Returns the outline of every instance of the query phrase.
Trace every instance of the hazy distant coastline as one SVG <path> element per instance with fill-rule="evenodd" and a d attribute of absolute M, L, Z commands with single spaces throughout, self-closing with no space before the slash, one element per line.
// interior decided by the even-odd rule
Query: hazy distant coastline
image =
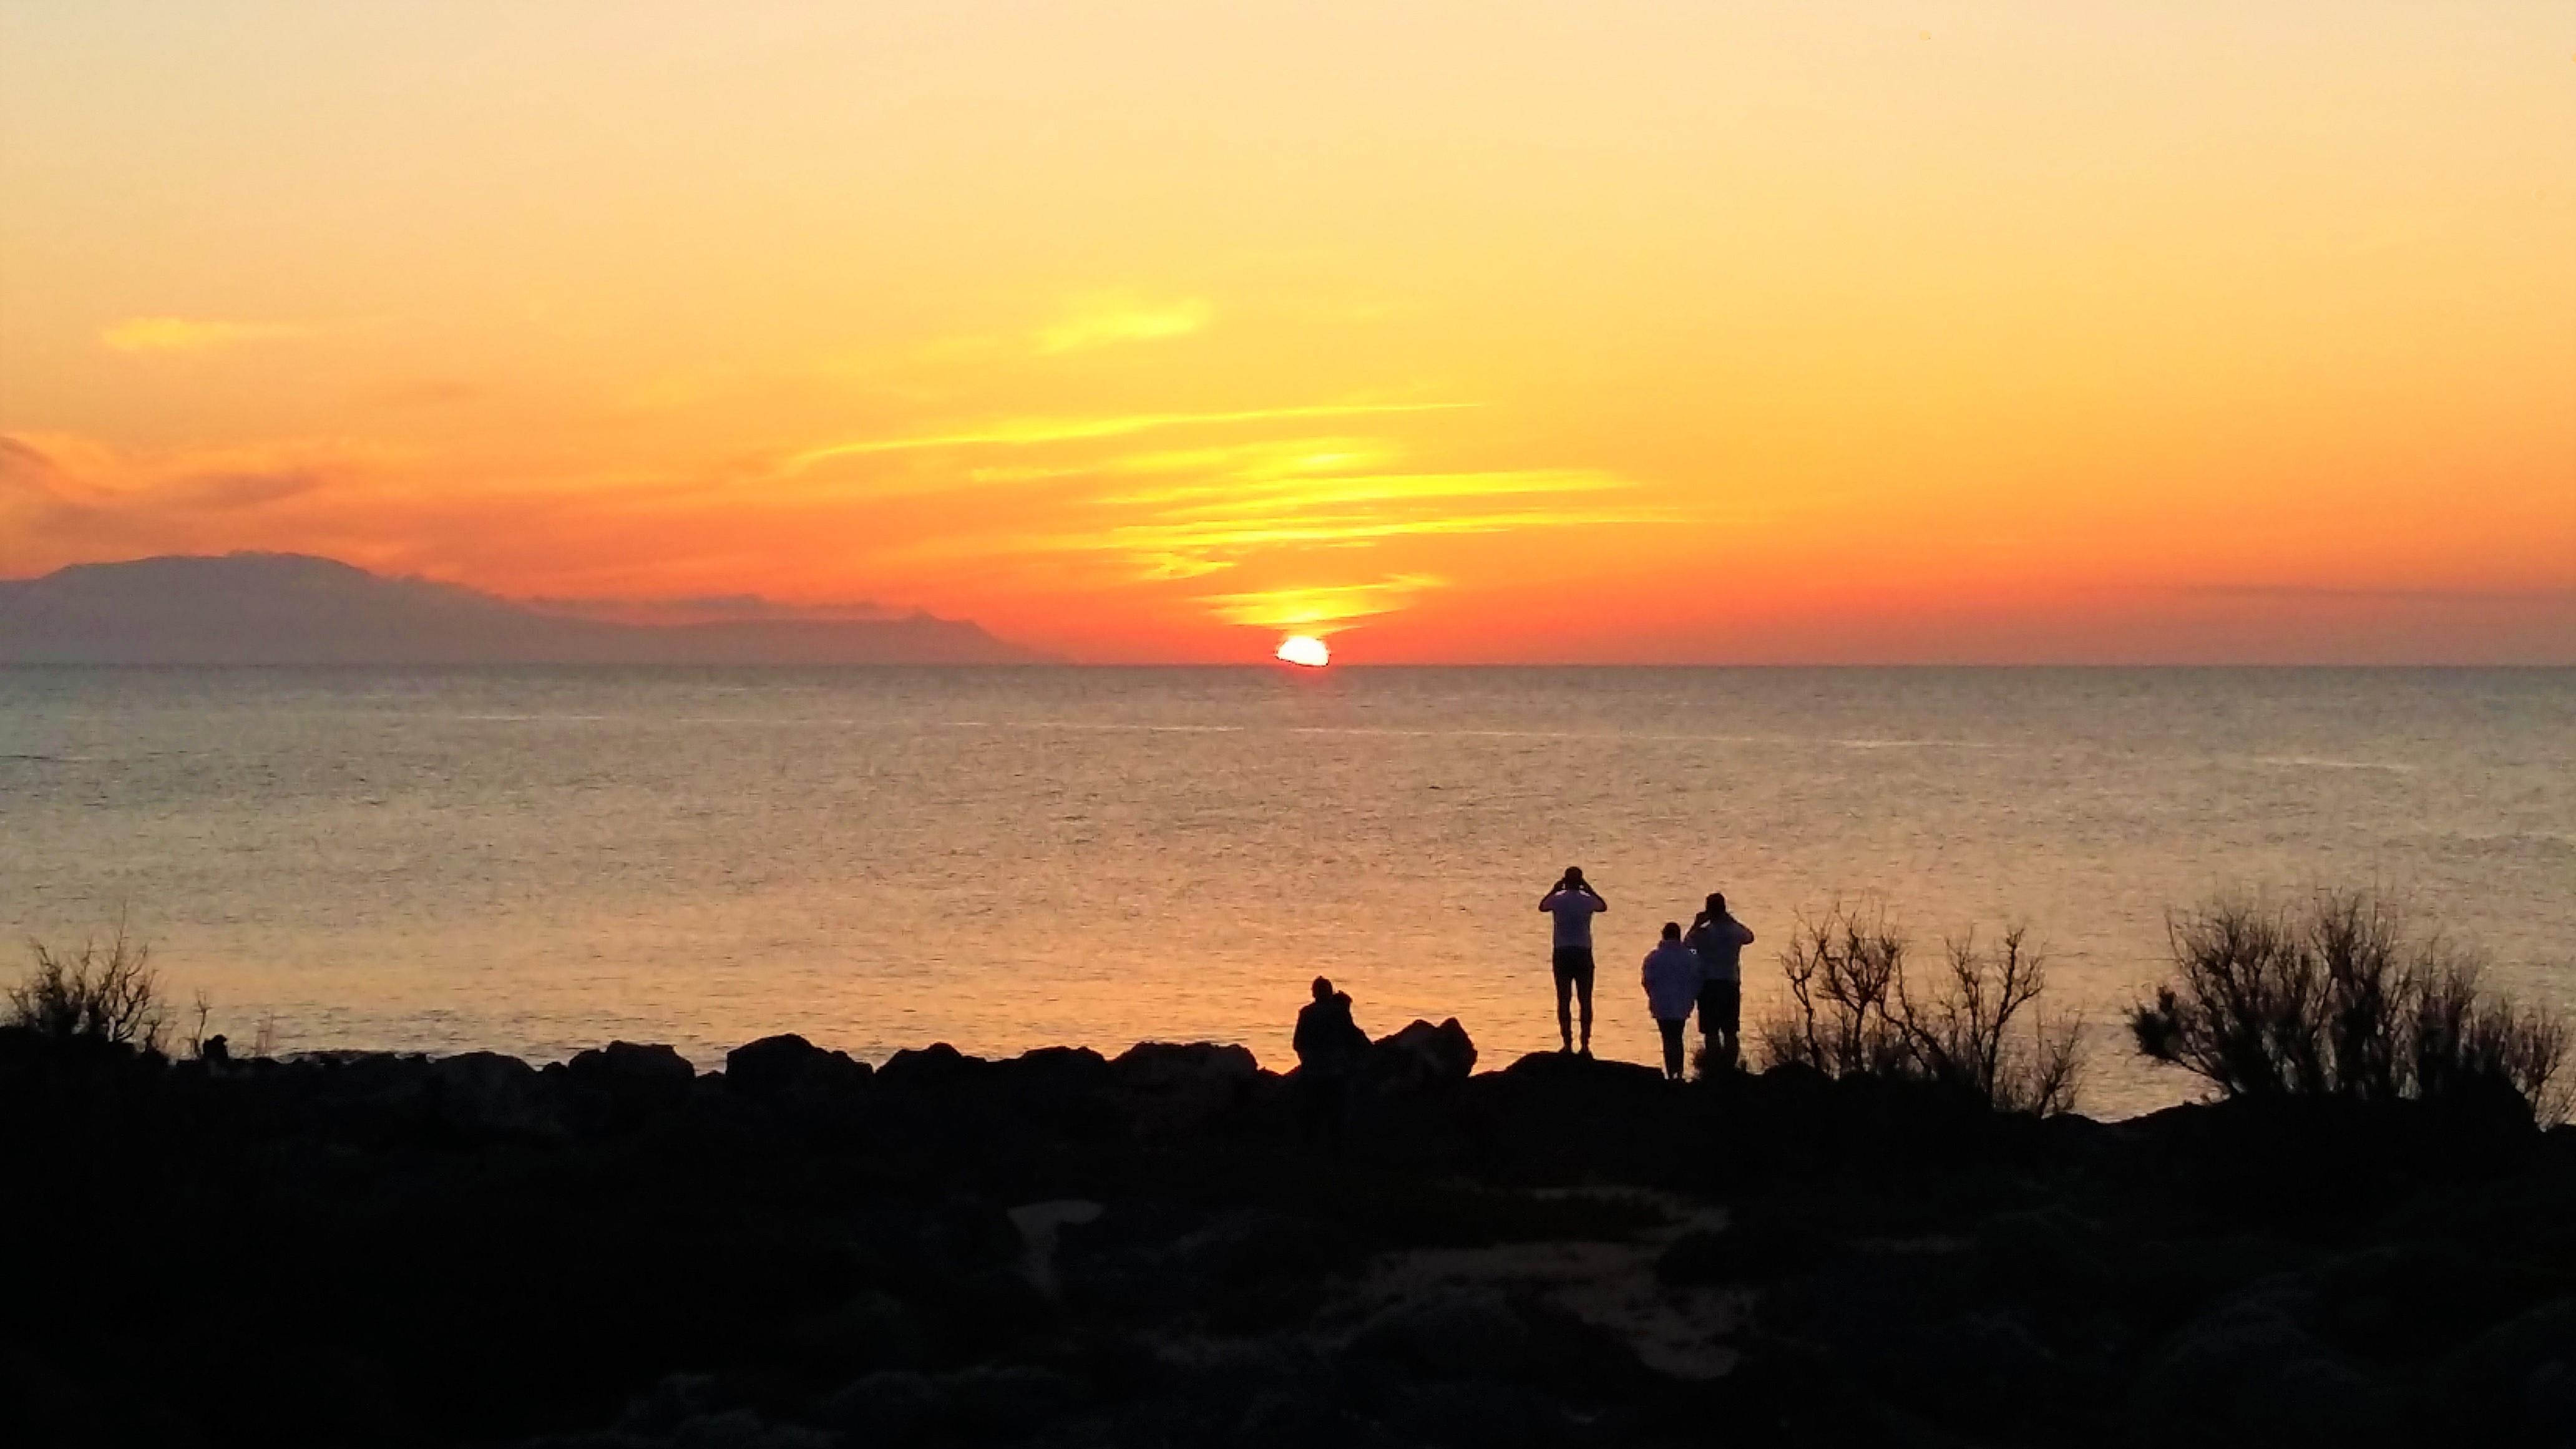
<path fill-rule="evenodd" d="M 295 554 L 235 553 L 218 557 L 174 556 L 68 567 L 32 580 L 0 580 L 0 664 L 297 665 L 531 664 L 796 665 L 1045 663 L 1050 657 L 996 638 L 972 622 L 928 615 L 850 619 L 782 617 L 762 600 L 745 600 L 747 617 L 672 623 L 619 622 L 552 611 L 451 584 L 378 575 L 334 560 Z"/>

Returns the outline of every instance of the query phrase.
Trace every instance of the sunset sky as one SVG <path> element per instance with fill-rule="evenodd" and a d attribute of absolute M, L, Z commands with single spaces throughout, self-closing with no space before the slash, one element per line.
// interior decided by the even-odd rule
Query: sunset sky
<path fill-rule="evenodd" d="M 522 595 L 616 599 L 727 594 L 928 608 L 1082 660 L 1259 660 L 1285 631 L 1324 634 L 1348 661 L 2576 660 L 2576 7 L 2559 0 L 2074 3 L 986 3 L 944 1 L 138 4 L 0 0 L 0 577 L 151 553 L 290 549 Z"/>

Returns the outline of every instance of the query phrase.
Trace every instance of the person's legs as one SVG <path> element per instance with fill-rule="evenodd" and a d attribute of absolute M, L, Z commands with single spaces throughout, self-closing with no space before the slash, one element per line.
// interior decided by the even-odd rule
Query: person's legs
<path fill-rule="evenodd" d="M 1715 995 L 1716 1024 L 1721 1034 L 1716 1039 L 1719 1048 L 1716 1059 L 1723 1068 L 1733 1070 L 1739 1059 L 1741 987 L 1739 982 L 1710 982 L 1709 992 Z M 1703 1023 L 1705 1029 L 1711 1003 L 1703 998 Z"/>
<path fill-rule="evenodd" d="M 1580 965 L 1574 982 L 1580 1010 L 1581 1051 L 1588 1056 L 1593 1024 L 1593 1000 L 1594 964 L 1590 952 L 1581 952 Z"/>
<path fill-rule="evenodd" d="M 1553 956 L 1552 969 L 1555 992 L 1556 1009 L 1564 1051 L 1570 1053 L 1573 1049 L 1573 1028 L 1570 1002 L 1575 975 L 1571 953 L 1559 949 Z"/>
<path fill-rule="evenodd" d="M 1684 1077 L 1684 1051 L 1686 1019 L 1669 1020 L 1658 1018 L 1657 1023 L 1662 1039 L 1666 1079 L 1678 1081 Z"/>

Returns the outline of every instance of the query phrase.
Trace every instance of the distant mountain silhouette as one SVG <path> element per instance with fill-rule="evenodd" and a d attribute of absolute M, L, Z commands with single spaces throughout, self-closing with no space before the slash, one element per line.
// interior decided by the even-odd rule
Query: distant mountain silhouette
<path fill-rule="evenodd" d="M 381 576 L 334 560 L 293 554 L 237 553 L 219 557 L 176 556 L 68 567 L 40 578 L 0 582 L 0 663 L 227 664 L 992 664 L 1044 662 L 1044 656 L 994 638 L 975 623 L 928 616 L 854 620 L 749 619 L 657 626 L 559 616 L 458 585 Z"/>

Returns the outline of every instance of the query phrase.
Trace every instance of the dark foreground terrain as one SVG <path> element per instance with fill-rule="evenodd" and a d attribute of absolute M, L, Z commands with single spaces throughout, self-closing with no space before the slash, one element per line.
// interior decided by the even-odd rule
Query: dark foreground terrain
<path fill-rule="evenodd" d="M 1942 1093 L 1784 1071 L 1675 1088 L 1644 1068 L 1543 1056 L 1478 1076 L 1463 1032 L 1418 1025 L 1378 1046 L 1339 1114 L 1233 1047 L 1141 1046 L 1113 1060 L 1071 1049 L 988 1063 L 934 1047 L 873 1070 L 784 1037 L 750 1045 L 704 1076 L 664 1048 L 616 1045 L 540 1071 L 494 1055 L 175 1064 L 100 1045 L 0 1030 L 1 1443 L 672 1446 L 1087 1445 L 2227 1445 L 2568 1444 L 2576 1434 L 2576 1137 L 2514 1116 L 2328 1104 L 2193 1106 L 2118 1125 L 2001 1116 Z"/>

